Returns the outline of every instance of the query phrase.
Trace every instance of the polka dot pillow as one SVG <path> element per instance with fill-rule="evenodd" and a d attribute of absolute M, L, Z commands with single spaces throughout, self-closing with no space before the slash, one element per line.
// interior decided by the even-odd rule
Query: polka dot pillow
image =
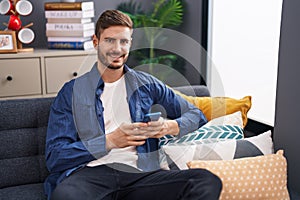
<path fill-rule="evenodd" d="M 283 155 L 283 150 L 279 150 L 276 154 L 272 154 L 263 156 L 251 157 L 229 160 L 218 161 L 214 160 L 206 161 L 197 160 L 188 162 L 187 164 L 189 168 L 204 168 L 209 170 L 217 175 L 222 179 L 223 187 L 220 198 L 222 200 L 244 200 L 249 199 L 256 200 L 260 199 L 277 200 L 289 200 L 289 196 L 287 188 L 287 163 L 285 158 Z"/>

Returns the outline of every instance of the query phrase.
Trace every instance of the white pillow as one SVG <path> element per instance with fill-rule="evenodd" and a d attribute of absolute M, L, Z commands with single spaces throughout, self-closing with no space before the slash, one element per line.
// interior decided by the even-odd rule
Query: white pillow
<path fill-rule="evenodd" d="M 217 140 L 221 138 L 224 139 L 242 139 L 243 137 L 243 125 L 242 116 L 240 111 L 234 113 L 217 118 L 214 119 L 210 121 L 206 124 L 195 131 L 188 134 L 180 138 L 174 137 L 176 136 L 167 135 L 159 139 L 159 146 L 165 145 L 168 143 L 180 143 L 189 141 L 192 142 L 199 141 L 203 141 L 203 139 L 207 139 Z M 223 135 L 224 132 L 231 133 L 235 133 L 231 135 Z"/>
<path fill-rule="evenodd" d="M 272 140 L 271 135 L 271 130 L 254 137 L 238 140 L 227 140 L 209 143 L 205 143 L 199 144 L 195 143 L 193 144 L 189 143 L 171 144 L 166 145 L 162 146 L 161 153 L 165 153 L 180 169 L 188 169 L 186 163 L 193 160 L 230 160 L 238 158 L 256 156 L 261 155 L 265 155 L 274 153 Z M 161 163 L 162 167 L 165 167 L 165 163 Z"/>
<path fill-rule="evenodd" d="M 177 139 L 176 137 L 167 135 L 161 138 L 160 137 L 159 145 L 161 148 L 159 152 L 160 166 L 164 169 L 169 169 L 168 159 L 167 159 L 165 151 L 171 149 L 175 152 L 185 152 L 183 160 L 193 158 L 193 154 L 187 152 L 194 152 L 193 148 L 196 148 L 195 144 L 208 143 L 214 143 L 221 140 L 244 139 L 243 130 L 243 125 L 242 116 L 240 111 L 239 111 L 232 114 L 226 115 L 212 120 L 208 123 L 201 127 L 197 130 L 182 137 Z M 181 166 L 186 168 L 184 162 Z M 178 145 L 180 147 L 174 147 Z"/>

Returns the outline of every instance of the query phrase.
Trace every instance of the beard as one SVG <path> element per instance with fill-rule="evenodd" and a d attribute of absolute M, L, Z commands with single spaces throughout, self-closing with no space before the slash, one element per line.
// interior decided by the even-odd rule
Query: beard
<path fill-rule="evenodd" d="M 119 52 L 109 52 L 104 55 L 100 49 L 99 45 L 98 48 L 98 60 L 105 66 L 110 69 L 117 70 L 123 67 L 126 62 L 128 58 L 128 54 L 122 54 Z M 122 57 L 123 59 L 122 63 L 117 64 L 113 62 L 115 61 L 109 62 L 107 58 L 112 56 L 113 57 L 117 57 L 118 55 L 118 58 Z"/>

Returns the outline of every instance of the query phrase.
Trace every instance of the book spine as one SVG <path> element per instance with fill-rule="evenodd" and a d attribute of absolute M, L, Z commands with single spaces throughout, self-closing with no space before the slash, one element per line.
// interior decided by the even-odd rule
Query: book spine
<path fill-rule="evenodd" d="M 47 37 L 47 41 L 50 42 L 84 42 L 92 39 L 92 37 Z"/>
<path fill-rule="evenodd" d="M 48 42 L 48 48 L 51 49 L 77 49 L 84 50 L 84 42 Z"/>
<path fill-rule="evenodd" d="M 76 23 L 78 24 L 71 24 L 65 23 L 67 24 L 61 23 L 47 23 L 46 25 L 46 29 L 49 30 L 66 31 L 72 31 L 83 30 L 94 29 L 94 23 L 82 24 Z"/>
<path fill-rule="evenodd" d="M 50 30 L 46 30 L 46 36 L 49 37 L 67 37 L 65 36 L 70 37 L 88 37 L 93 36 L 94 32 L 94 30 L 92 29 L 84 31 L 83 30 L 73 31 L 64 31 Z"/>
<path fill-rule="evenodd" d="M 51 49 L 68 49 L 79 50 L 83 50 L 90 49 L 90 46 L 88 45 L 84 45 L 87 43 L 85 42 L 48 42 L 47 45 L 48 43 L 48 48 Z"/>
<path fill-rule="evenodd" d="M 47 4 L 46 2 L 44 6 L 45 10 L 82 10 L 82 4 L 81 2 L 67 3 L 62 3 L 48 2 Z"/>
<path fill-rule="evenodd" d="M 49 23 L 79 23 L 83 24 L 84 23 L 88 23 L 92 22 L 92 19 L 90 18 L 48 18 L 47 21 Z"/>
<path fill-rule="evenodd" d="M 68 11 L 58 10 L 56 11 L 45 11 L 45 17 L 48 18 L 85 18 L 94 17 L 94 10 L 82 11 L 74 11 L 76 10 Z"/>
<path fill-rule="evenodd" d="M 90 10 L 94 9 L 94 2 L 74 2 L 70 3 L 58 2 L 46 2 L 44 5 L 45 10 Z"/>

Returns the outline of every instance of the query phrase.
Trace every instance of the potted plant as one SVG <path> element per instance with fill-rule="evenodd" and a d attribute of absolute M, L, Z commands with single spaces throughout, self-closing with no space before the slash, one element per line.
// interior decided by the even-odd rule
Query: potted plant
<path fill-rule="evenodd" d="M 157 64 L 161 64 L 169 66 L 173 68 L 182 69 L 183 64 L 184 60 L 172 53 L 160 50 L 155 48 L 156 44 L 163 44 L 169 38 L 163 37 L 163 32 L 161 28 L 175 28 L 182 24 L 184 11 L 183 4 L 181 0 L 158 0 L 153 3 L 152 9 L 145 11 L 142 8 L 140 3 L 132 1 L 120 3 L 117 9 L 129 15 L 134 23 L 134 28 L 144 28 L 145 33 L 145 37 L 148 43 L 149 48 L 145 49 L 141 49 L 133 51 L 132 53 L 140 65 L 143 64 L 147 64 L 149 73 L 155 74 L 162 80 L 166 77 L 168 72 L 161 72 L 157 74 L 155 73 L 154 69 Z M 154 30 L 153 27 L 157 27 Z"/>

